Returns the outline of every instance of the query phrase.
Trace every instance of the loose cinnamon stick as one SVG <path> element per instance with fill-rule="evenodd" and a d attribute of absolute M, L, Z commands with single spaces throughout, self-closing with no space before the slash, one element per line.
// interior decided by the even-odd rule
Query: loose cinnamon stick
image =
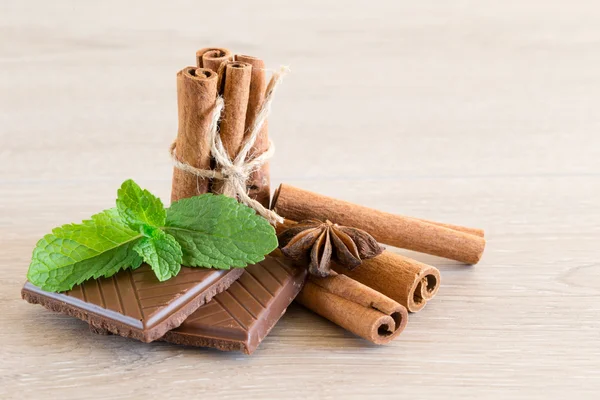
<path fill-rule="evenodd" d="M 406 309 L 398 303 L 378 292 L 344 275 L 336 275 L 325 278 L 310 277 L 302 290 L 295 300 L 301 304 L 316 313 L 357 335 L 376 344 L 384 344 L 389 342 L 399 335 L 407 325 L 408 315 Z"/>
<path fill-rule="evenodd" d="M 438 292 L 441 278 L 439 270 L 434 267 L 386 250 L 381 254 L 371 259 L 362 260 L 361 265 L 351 271 L 334 263 L 332 267 L 337 273 L 346 275 L 359 282 L 381 293 L 399 303 L 411 312 L 420 311 Z M 278 235 L 295 225 L 295 221 L 285 219 L 283 224 L 277 224 L 276 231 Z"/>
<path fill-rule="evenodd" d="M 230 158 L 234 159 L 240 150 L 244 136 L 246 116 L 249 98 L 252 67 L 250 64 L 237 61 L 228 61 L 222 70 L 224 108 L 220 125 L 220 135 L 224 146 Z M 214 182 L 212 191 L 219 194 L 223 185 L 220 181 Z"/>
<path fill-rule="evenodd" d="M 485 230 L 477 228 L 467 227 L 451 224 L 438 222 L 425 219 L 417 218 L 412 218 L 419 221 L 427 223 L 434 225 L 445 227 L 453 230 L 458 231 L 477 236 L 484 238 L 485 236 Z"/>
<path fill-rule="evenodd" d="M 265 65 L 263 60 L 251 56 L 243 55 L 237 55 L 235 60 L 252 64 L 252 69 L 249 98 L 245 124 L 245 138 L 250 134 L 252 125 L 255 121 L 258 113 L 263 103 L 267 84 L 265 70 Z M 261 168 L 251 174 L 250 178 L 247 185 L 250 198 L 257 199 L 264 207 L 269 207 L 270 199 L 270 171 L 269 164 L 265 163 Z M 268 121 L 265 121 L 250 153 L 250 156 L 259 155 L 265 152 L 269 148 L 268 125 Z"/>
<path fill-rule="evenodd" d="M 197 168 L 210 169 L 210 146 L 209 127 L 217 93 L 217 74 L 211 70 L 192 67 L 187 67 L 177 73 L 178 125 L 178 132 L 176 140 L 176 154 L 179 160 Z M 182 199 L 202 194 L 208 191 L 209 181 L 175 168 L 173 178 L 171 198 L 172 202 Z"/>
<path fill-rule="evenodd" d="M 342 273 L 371 288 L 387 296 L 401 304 L 411 312 L 418 312 L 437 294 L 440 283 L 440 273 L 438 269 L 409 258 L 386 250 L 382 254 L 371 259 L 363 260 L 360 266 L 351 271 L 334 264 L 332 268 L 338 273 Z"/>
<path fill-rule="evenodd" d="M 225 62 L 233 59 L 233 55 L 228 49 L 224 48 L 204 48 L 196 51 L 196 62 L 198 67 L 209 69 L 213 70 L 214 72 L 218 72 L 220 65 Z"/>
<path fill-rule="evenodd" d="M 322 220 L 330 220 L 341 225 L 350 226 L 368 231 L 376 240 L 382 243 L 472 264 L 476 264 L 480 259 L 485 247 L 485 238 L 425 222 L 412 218 L 380 211 L 318 194 L 283 184 L 276 190 L 273 200 L 272 208 L 283 217 L 298 221 L 312 218 Z"/>

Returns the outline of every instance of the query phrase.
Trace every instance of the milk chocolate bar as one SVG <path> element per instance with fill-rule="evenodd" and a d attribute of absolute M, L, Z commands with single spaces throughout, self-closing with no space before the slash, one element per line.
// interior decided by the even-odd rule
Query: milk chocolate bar
<path fill-rule="evenodd" d="M 183 322 L 178 328 L 166 333 L 162 340 L 178 344 L 216 348 L 225 351 L 242 351 L 250 355 L 268 334 L 303 287 L 306 277 L 306 269 L 295 264 L 289 259 L 269 256 L 262 262 L 247 267 L 239 279 L 232 284 L 229 289 L 217 295 L 208 303 L 200 307 Z"/>
<path fill-rule="evenodd" d="M 191 314 L 217 294 L 228 288 L 245 270 L 238 268 L 223 270 L 183 267 L 178 275 L 164 282 L 160 282 L 147 264 L 135 270 L 126 269 L 111 277 L 87 281 L 67 292 L 59 293 L 46 292 L 28 282 L 22 288 L 22 297 L 30 303 L 40 304 L 49 309 L 76 317 L 87 322 L 97 331 L 105 331 L 127 337 L 131 337 L 146 342 L 150 342 L 160 338 L 168 331 L 177 327 Z"/>

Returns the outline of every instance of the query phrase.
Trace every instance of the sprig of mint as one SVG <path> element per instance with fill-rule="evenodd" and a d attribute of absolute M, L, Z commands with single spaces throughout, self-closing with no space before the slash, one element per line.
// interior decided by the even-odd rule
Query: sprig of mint
<path fill-rule="evenodd" d="M 264 255 L 278 247 L 274 228 L 263 218 L 257 215 L 253 210 L 231 198 L 220 195 L 207 194 L 177 201 L 166 210 L 161 200 L 138 186 L 133 180 L 127 180 L 119 187 L 116 208 L 106 210 L 79 224 L 69 224 L 55 229 L 39 241 L 34 250 L 27 277 L 30 282 L 44 290 L 55 292 L 70 290 L 74 286 L 92 278 L 109 277 L 126 268 L 137 268 L 144 262 L 148 263 L 159 280 L 164 281 L 178 274 L 182 264 L 191 267 L 210 267 L 222 269 L 241 267 L 264 260 Z"/>

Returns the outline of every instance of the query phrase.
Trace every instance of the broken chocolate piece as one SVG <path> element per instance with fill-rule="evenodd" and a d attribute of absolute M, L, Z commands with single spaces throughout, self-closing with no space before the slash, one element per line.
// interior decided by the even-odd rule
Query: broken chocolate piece
<path fill-rule="evenodd" d="M 268 256 L 264 261 L 247 267 L 241 277 L 226 290 L 214 297 L 212 301 L 199 308 L 178 328 L 166 333 L 162 340 L 173 343 L 193 346 L 212 347 L 225 351 L 242 351 L 250 355 L 268 334 L 303 287 L 307 273 L 306 268 L 301 266 L 286 258 Z"/>
<path fill-rule="evenodd" d="M 223 270 L 183 267 L 178 275 L 164 282 L 159 281 L 149 266 L 145 265 L 135 270 L 126 269 L 111 277 L 87 281 L 67 292 L 59 293 L 46 292 L 28 282 L 22 288 L 22 297 L 30 303 L 40 304 L 49 309 L 76 317 L 87 322 L 98 332 L 106 331 L 146 342 L 150 342 L 160 338 L 168 331 L 177 327 L 200 306 L 211 300 L 213 296 L 227 289 L 245 270 L 238 268 Z"/>

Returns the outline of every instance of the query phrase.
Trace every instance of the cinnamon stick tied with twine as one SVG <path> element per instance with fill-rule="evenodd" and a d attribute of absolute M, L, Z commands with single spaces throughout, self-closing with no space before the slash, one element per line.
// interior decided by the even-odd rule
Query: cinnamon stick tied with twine
<path fill-rule="evenodd" d="M 412 312 L 420 311 L 438 292 L 441 279 L 439 270 L 434 267 L 392 252 L 384 250 L 381 254 L 369 259 L 363 259 L 357 268 L 349 269 L 334 262 L 331 265 L 332 269 L 339 274 L 343 274 L 379 292 L 397 302 Z M 276 230 L 278 236 L 297 224 L 294 220 L 285 219 L 283 223 L 277 225 Z"/>
<path fill-rule="evenodd" d="M 446 258 L 470 264 L 476 264 L 482 256 L 485 246 L 485 241 L 483 237 L 416 219 L 399 215 L 388 213 L 336 199 L 283 184 L 276 190 L 272 204 L 272 209 L 283 217 L 298 221 L 308 219 L 329 220 L 338 224 L 353 227 L 367 231 L 380 243 Z"/>
<path fill-rule="evenodd" d="M 217 74 L 211 70 L 192 67 L 187 67 L 177 73 L 178 130 L 177 137 L 174 144 L 178 149 L 178 156 L 180 161 L 198 169 L 209 169 L 211 160 L 210 152 L 211 140 L 209 132 L 215 102 L 217 95 Z M 172 185 L 171 202 L 209 192 L 209 178 L 190 174 L 178 168 L 174 168 Z"/>
<path fill-rule="evenodd" d="M 234 61 L 227 61 L 219 67 L 219 78 L 223 87 L 223 92 L 224 108 L 222 112 L 219 128 L 220 137 L 223 143 L 224 148 L 229 158 L 233 159 L 239 154 L 244 138 L 246 116 L 250 89 L 250 83 L 252 70 L 252 66 L 246 63 Z M 212 192 L 220 194 L 225 192 L 225 181 L 218 180 L 213 183 Z"/>
<path fill-rule="evenodd" d="M 399 335 L 407 325 L 408 315 L 406 308 L 382 294 L 344 275 L 333 272 L 331 276 L 324 278 L 310 276 L 303 289 L 296 298 L 297 302 L 309 309 L 351 332 L 367 340 L 379 345 L 388 343 Z"/>
<path fill-rule="evenodd" d="M 256 120 L 261 106 L 264 101 L 265 92 L 267 84 L 264 61 L 258 58 L 246 55 L 236 55 L 235 60 L 250 64 L 252 68 L 248 101 L 245 125 L 245 135 L 248 135 L 252 126 Z M 270 171 L 269 164 L 267 161 L 259 168 L 251 173 L 247 186 L 250 197 L 258 201 L 265 207 L 269 207 L 271 194 L 270 189 Z M 266 119 L 249 154 L 250 158 L 256 155 L 264 153 L 269 148 L 268 122 Z"/>
<path fill-rule="evenodd" d="M 170 148 L 170 152 L 173 164 L 176 168 L 194 176 L 207 179 L 219 180 L 223 182 L 221 192 L 227 196 L 236 198 L 242 203 L 252 208 L 260 215 L 265 218 L 272 224 L 280 223 L 284 220 L 275 212 L 266 208 L 262 204 L 248 196 L 246 185 L 251 173 L 262 166 L 275 153 L 275 147 L 271 141 L 268 150 L 261 154 L 250 158 L 248 156 L 251 149 L 254 144 L 262 126 L 270 112 L 275 91 L 288 69 L 283 67 L 278 71 L 274 72 L 267 86 L 264 101 L 251 128 L 248 137 L 242 142 L 240 150 L 234 158 L 230 158 L 218 131 L 219 122 L 225 105 L 222 96 L 216 99 L 208 132 L 210 140 L 210 152 L 216 164 L 216 170 L 198 168 L 177 158 L 177 141 L 173 142 Z"/>
<path fill-rule="evenodd" d="M 218 72 L 221 65 L 222 64 L 233 59 L 233 55 L 231 51 L 225 48 L 204 48 L 196 51 L 196 63 L 198 67 L 213 70 L 214 72 Z"/>

